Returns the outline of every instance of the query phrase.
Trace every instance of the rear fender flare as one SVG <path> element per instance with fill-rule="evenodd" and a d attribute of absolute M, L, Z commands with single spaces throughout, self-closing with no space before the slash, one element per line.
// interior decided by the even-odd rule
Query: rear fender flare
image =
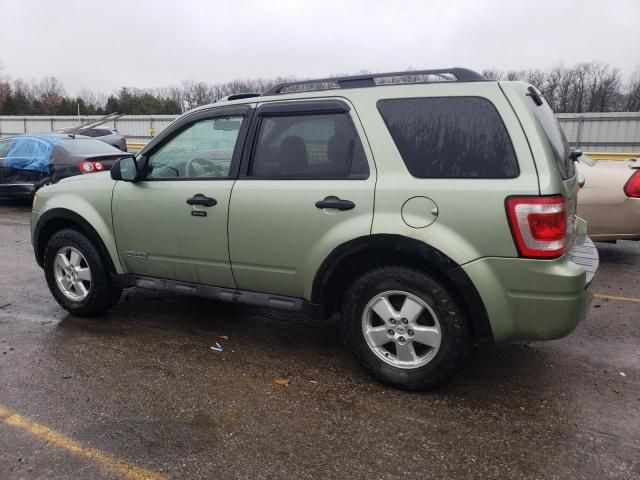
<path fill-rule="evenodd" d="M 400 254 L 404 257 L 418 259 L 421 263 L 426 264 L 443 278 L 455 291 L 462 300 L 470 318 L 475 339 L 485 341 L 493 341 L 493 336 L 486 308 L 479 293 L 466 273 L 456 262 L 439 250 L 421 241 L 400 235 L 384 234 L 377 234 L 357 238 L 335 248 L 322 264 L 314 278 L 311 295 L 311 303 L 324 303 L 328 284 L 332 276 L 340 266 L 344 262 L 354 255 L 362 253 L 368 250 L 381 250 Z"/>

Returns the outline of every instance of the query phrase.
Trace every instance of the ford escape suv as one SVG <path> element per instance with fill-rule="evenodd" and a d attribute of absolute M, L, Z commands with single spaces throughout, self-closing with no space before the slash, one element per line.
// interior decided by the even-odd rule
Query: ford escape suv
<path fill-rule="evenodd" d="M 325 317 L 340 314 L 344 340 L 367 371 L 386 384 L 409 389 L 426 389 L 444 382 L 460 368 L 471 343 L 553 339 L 569 334 L 585 315 L 590 301 L 589 286 L 598 268 L 598 256 L 582 219 L 576 217 L 576 198 L 580 182 L 568 144 L 541 92 L 526 83 L 489 81 L 473 71 L 455 68 L 324 79 L 281 84 L 260 95 L 243 94 L 184 114 L 156 137 L 135 157 L 121 158 L 109 172 L 67 179 L 38 191 L 32 213 L 32 243 L 54 298 L 70 313 L 87 316 L 100 314 L 117 302 L 123 289 L 134 286 L 294 311 Z"/>

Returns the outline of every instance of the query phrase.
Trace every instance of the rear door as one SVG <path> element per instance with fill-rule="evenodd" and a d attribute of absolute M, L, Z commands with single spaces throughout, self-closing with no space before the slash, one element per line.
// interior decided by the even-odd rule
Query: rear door
<path fill-rule="evenodd" d="M 251 127 L 253 138 L 252 147 L 246 150 L 241 174 L 233 188 L 229 221 L 229 242 L 231 263 L 238 288 L 254 291 L 309 298 L 313 277 L 318 267 L 334 248 L 349 240 L 370 234 L 374 206 L 375 169 L 363 137 L 361 128 L 347 103 L 340 100 L 265 103 L 258 108 Z"/>

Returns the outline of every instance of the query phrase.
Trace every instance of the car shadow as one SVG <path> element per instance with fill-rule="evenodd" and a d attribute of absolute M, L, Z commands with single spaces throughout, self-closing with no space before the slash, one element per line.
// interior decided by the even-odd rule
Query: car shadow
<path fill-rule="evenodd" d="M 595 242 L 602 263 L 624 265 L 640 263 L 640 241 L 621 240 L 616 243 L 611 243 Z"/>
<path fill-rule="evenodd" d="M 208 299 L 177 296 L 138 289 L 127 290 L 120 303 L 104 316 L 90 319 L 68 315 L 59 322 L 57 329 L 64 334 L 60 341 L 92 342 L 89 337 L 99 338 L 98 346 L 106 348 L 109 344 L 127 345 L 126 350 L 139 352 L 160 349 L 170 351 L 186 363 L 196 360 L 208 362 L 204 354 L 212 354 L 211 347 L 217 344 L 232 352 L 237 364 L 273 372 L 283 372 L 294 377 L 315 376 L 321 369 L 326 380 L 333 384 L 356 384 L 365 389 L 387 389 L 368 376 L 357 364 L 343 342 L 340 333 L 339 319 L 317 320 L 295 313 L 221 302 Z M 429 393 L 437 396 L 467 398 L 470 394 L 477 402 L 488 401 L 501 392 L 507 392 L 517 387 L 539 392 L 551 383 L 549 365 L 553 360 L 553 352 L 523 344 L 473 346 L 462 372 L 449 383 Z"/>
<path fill-rule="evenodd" d="M 4 198 L 0 197 L 0 206 L 26 207 L 29 208 L 31 207 L 31 202 L 30 200 L 22 199 L 18 199 Z"/>

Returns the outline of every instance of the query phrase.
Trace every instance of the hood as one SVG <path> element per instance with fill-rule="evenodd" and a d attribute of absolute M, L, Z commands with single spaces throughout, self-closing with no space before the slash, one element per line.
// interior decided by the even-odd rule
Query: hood
<path fill-rule="evenodd" d="M 101 172 L 82 174 L 76 175 L 69 177 L 64 178 L 58 181 L 57 184 L 72 182 L 91 180 L 96 181 L 112 181 L 109 170 Z"/>

